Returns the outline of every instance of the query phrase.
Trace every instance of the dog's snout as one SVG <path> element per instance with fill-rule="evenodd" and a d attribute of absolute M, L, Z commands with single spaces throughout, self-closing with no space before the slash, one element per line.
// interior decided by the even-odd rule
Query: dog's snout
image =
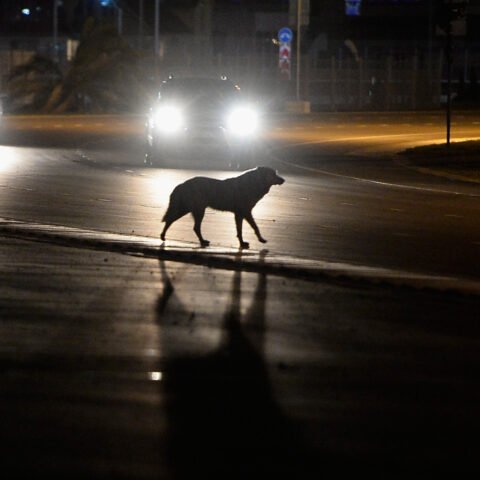
<path fill-rule="evenodd" d="M 277 181 L 279 185 L 282 185 L 285 181 L 285 179 L 277 175 Z"/>

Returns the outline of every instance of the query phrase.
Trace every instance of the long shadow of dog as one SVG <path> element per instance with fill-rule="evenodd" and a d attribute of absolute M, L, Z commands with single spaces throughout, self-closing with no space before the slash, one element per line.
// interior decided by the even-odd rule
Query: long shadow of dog
<path fill-rule="evenodd" d="M 192 479 L 200 475 L 205 478 L 246 479 L 261 475 L 269 475 L 263 478 L 288 478 L 293 479 L 312 478 L 314 467 L 312 454 L 302 439 L 300 431 L 286 418 L 275 401 L 263 355 L 263 348 L 265 332 L 265 307 L 267 295 L 267 276 L 259 273 L 252 304 L 242 321 L 240 306 L 241 302 L 241 272 L 234 272 L 231 289 L 231 303 L 223 318 L 223 338 L 217 350 L 207 356 L 178 358 L 167 362 L 164 369 L 163 392 L 166 398 L 168 430 L 167 447 L 168 462 L 175 479 Z M 160 298 L 158 304 L 159 321 L 169 298 Z M 173 287 L 168 279 L 164 297 L 172 296 Z"/>

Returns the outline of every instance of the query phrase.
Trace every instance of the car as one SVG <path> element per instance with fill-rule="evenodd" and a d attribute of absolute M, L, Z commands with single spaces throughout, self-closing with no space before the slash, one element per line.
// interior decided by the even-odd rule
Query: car
<path fill-rule="evenodd" d="M 161 84 L 155 104 L 150 110 L 146 122 L 146 142 L 145 165 L 157 165 L 174 164 L 183 158 L 194 162 L 197 167 L 212 161 L 228 168 L 239 169 L 249 168 L 253 166 L 258 139 L 259 115 L 254 104 L 246 99 L 238 84 L 225 77 L 214 78 L 194 77 L 170 77 Z"/>

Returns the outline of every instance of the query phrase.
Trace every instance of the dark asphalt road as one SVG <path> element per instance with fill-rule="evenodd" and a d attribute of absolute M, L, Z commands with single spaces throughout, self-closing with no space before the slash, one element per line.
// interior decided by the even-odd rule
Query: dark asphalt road
<path fill-rule="evenodd" d="M 38 120 L 16 119 L 26 126 L 4 126 L 2 141 L 15 144 L 30 141 L 31 147 L 0 147 L 0 216 L 27 221 L 23 230 L 0 230 L 0 364 L 3 467 L 9 478 L 27 478 L 42 474 L 50 478 L 109 479 L 188 479 L 202 474 L 211 478 L 248 478 L 254 475 L 283 478 L 345 478 L 363 474 L 373 478 L 431 478 L 437 475 L 459 477 L 478 474 L 479 386 L 479 296 L 423 288 L 421 279 L 406 288 L 340 278 L 302 280 L 299 276 L 267 274 L 263 265 L 273 255 L 301 256 L 371 272 L 382 266 L 395 277 L 397 269 L 450 276 L 461 288 L 462 280 L 477 282 L 480 240 L 476 186 L 431 177 L 403 168 L 384 155 L 399 127 L 405 145 L 412 141 L 407 126 L 373 127 L 368 139 L 345 140 L 339 133 L 334 143 L 320 141 L 341 129 L 339 121 L 328 126 L 280 123 L 270 138 L 269 162 L 284 170 L 288 183 L 271 191 L 255 210 L 261 230 L 269 240 L 267 253 L 252 248 L 250 261 L 259 263 L 253 273 L 143 257 L 140 250 L 117 252 L 105 231 L 156 239 L 170 187 L 198 170 L 143 169 L 138 155 L 140 124 L 122 119 L 90 119 L 88 127 L 75 118 Z M 233 219 L 212 213 L 206 217 L 205 234 L 227 256 L 236 259 Z M 99 241 L 57 243 L 28 222 L 95 230 Z M 173 239 L 196 245 L 188 218 L 172 234 Z M 378 156 L 367 155 L 378 127 L 387 131 L 377 137 Z M 431 124 L 416 131 L 428 138 Z M 233 174 L 216 170 L 209 173 L 220 176 Z M 321 142 L 312 147 L 310 136 Z M 285 150 L 292 143 L 305 143 Z"/>
<path fill-rule="evenodd" d="M 441 473 L 457 477 L 479 472 L 478 461 L 479 398 L 478 379 L 479 298 L 403 289 L 305 281 L 252 273 L 233 272 L 103 252 L 4 238 L 0 244 L 0 360 L 3 470 L 11 478 L 25 478 L 42 473 L 49 478 L 191 478 L 202 473 L 212 478 L 248 478 L 253 475 L 283 478 L 337 478 L 367 474 L 372 478 L 428 478 Z"/>

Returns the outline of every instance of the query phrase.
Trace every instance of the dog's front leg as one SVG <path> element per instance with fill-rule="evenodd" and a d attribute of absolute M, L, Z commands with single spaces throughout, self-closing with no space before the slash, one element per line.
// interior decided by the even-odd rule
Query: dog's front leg
<path fill-rule="evenodd" d="M 251 212 L 247 212 L 249 213 L 245 215 L 245 218 L 250 225 L 254 231 L 259 241 L 263 243 L 267 243 L 267 240 L 263 238 L 255 221 L 253 217 Z"/>
<path fill-rule="evenodd" d="M 243 248 L 248 249 L 249 247 L 249 243 L 244 241 L 243 240 L 242 230 L 243 222 L 243 216 L 239 214 L 235 214 L 235 220 L 237 232 L 237 237 L 240 243 L 240 248 Z"/>

